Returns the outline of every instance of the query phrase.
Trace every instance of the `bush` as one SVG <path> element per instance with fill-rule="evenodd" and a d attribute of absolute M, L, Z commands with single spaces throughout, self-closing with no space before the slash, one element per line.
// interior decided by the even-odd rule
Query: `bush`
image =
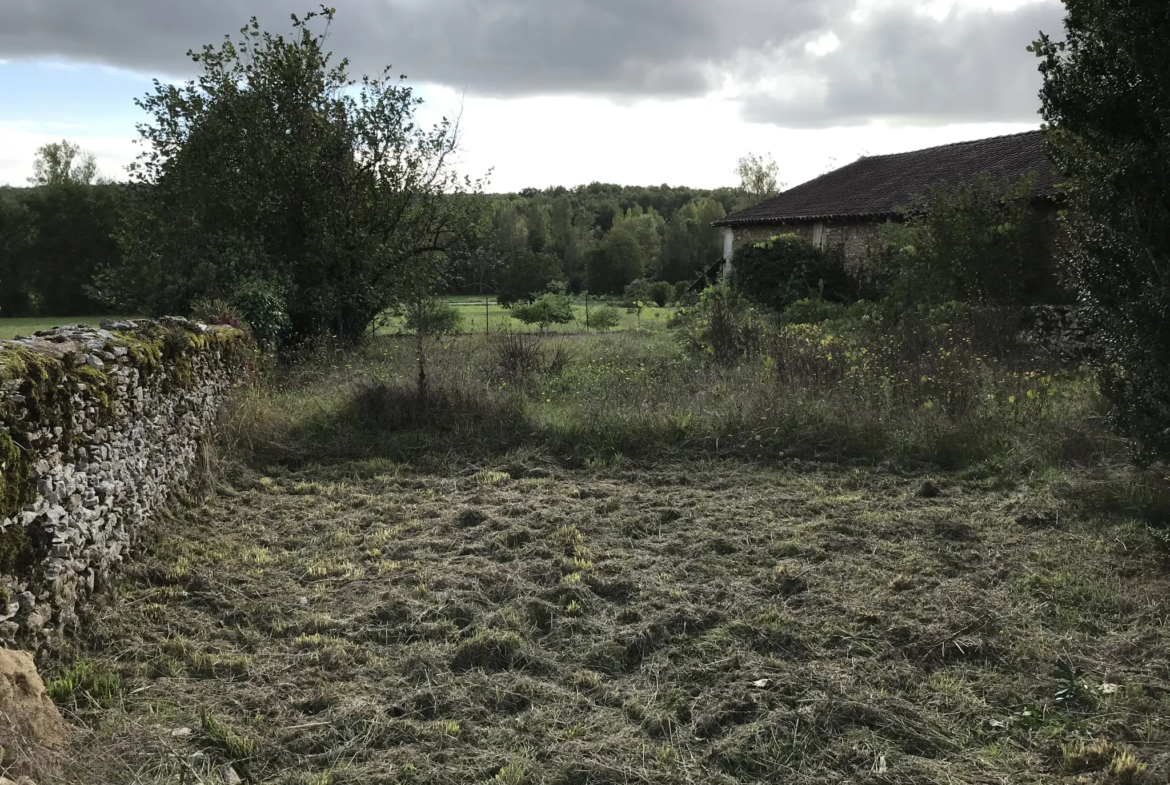
<path fill-rule="evenodd" d="M 569 295 L 555 292 L 547 292 L 536 299 L 533 303 L 522 305 L 515 305 L 511 307 L 511 315 L 525 324 L 535 324 L 539 326 L 542 333 L 550 324 L 563 324 L 572 321 L 574 317 L 572 306 L 572 299 Z"/>
<path fill-rule="evenodd" d="M 848 294 L 848 284 L 840 258 L 834 254 L 827 254 L 795 235 L 786 234 L 738 250 L 733 263 L 730 285 L 736 293 L 760 305 L 779 311 L 798 300 L 813 297 L 832 300 L 845 299 Z"/>
<path fill-rule="evenodd" d="M 1033 173 L 1007 189 L 984 174 L 965 184 L 933 186 L 928 195 L 902 211 L 906 220 L 882 225 L 882 236 L 885 249 L 880 285 L 886 295 L 906 309 L 921 304 L 935 305 L 950 301 L 1003 305 L 1020 303 L 1042 284 L 1044 249 L 1038 220 L 1030 199 L 1036 179 Z"/>
<path fill-rule="evenodd" d="M 742 357 L 752 357 L 759 346 L 763 319 L 746 300 L 723 282 L 705 290 L 700 297 L 698 303 L 680 315 L 680 338 L 689 353 L 726 367 L 733 365 Z"/>
<path fill-rule="evenodd" d="M 623 294 L 624 298 L 631 306 L 641 303 L 644 305 L 652 301 L 652 288 L 650 282 L 643 278 L 639 278 L 629 283 L 625 288 Z"/>
<path fill-rule="evenodd" d="M 618 326 L 621 322 L 621 317 L 618 310 L 610 306 L 602 306 L 591 311 L 589 315 L 589 327 L 601 331 L 605 331 Z"/>
<path fill-rule="evenodd" d="M 292 326 L 286 307 L 285 297 L 279 286 L 263 280 L 254 279 L 246 281 L 237 288 L 231 298 L 231 302 L 243 316 L 248 328 L 258 341 L 265 344 L 272 345 L 279 343 L 289 332 Z"/>
<path fill-rule="evenodd" d="M 649 298 L 659 307 L 665 307 L 671 300 L 674 293 L 674 288 L 668 283 L 664 281 L 660 281 L 653 283 L 650 287 Z"/>
<path fill-rule="evenodd" d="M 692 283 L 692 281 L 677 281 L 673 287 L 673 294 L 671 300 L 676 303 L 681 303 L 688 294 Z"/>
<path fill-rule="evenodd" d="M 462 332 L 465 319 L 462 312 L 442 299 L 432 298 L 421 300 L 408 310 L 404 322 L 404 329 L 412 334 L 429 336 L 450 335 Z"/>

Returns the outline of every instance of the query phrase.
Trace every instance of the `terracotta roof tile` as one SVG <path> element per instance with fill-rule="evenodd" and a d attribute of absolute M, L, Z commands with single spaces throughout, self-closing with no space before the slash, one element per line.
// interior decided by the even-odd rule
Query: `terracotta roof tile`
<path fill-rule="evenodd" d="M 1051 197 L 1057 195 L 1058 176 L 1051 168 L 1044 152 L 1041 130 L 953 144 L 904 153 L 866 157 L 776 195 L 718 221 L 714 225 L 729 225 L 792 222 L 851 217 L 882 217 L 891 215 L 935 184 L 961 182 L 982 173 L 1014 182 L 1029 172 L 1037 172 L 1036 197 Z"/>

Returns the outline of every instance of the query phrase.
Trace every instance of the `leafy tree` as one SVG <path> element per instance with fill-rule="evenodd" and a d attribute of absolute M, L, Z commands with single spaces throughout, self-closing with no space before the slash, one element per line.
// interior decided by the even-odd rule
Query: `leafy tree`
<path fill-rule="evenodd" d="M 556 283 L 564 280 L 564 274 L 560 263 L 554 255 L 542 253 L 535 253 L 527 248 L 516 253 L 508 260 L 500 277 L 497 289 L 497 302 L 501 305 L 507 307 L 520 302 L 531 302 Z"/>
<path fill-rule="evenodd" d="M 27 262 L 33 231 L 29 211 L 23 202 L 0 197 L 0 317 L 28 316 L 31 312 L 32 280 Z"/>
<path fill-rule="evenodd" d="M 793 234 L 785 234 L 742 248 L 737 253 L 733 265 L 730 284 L 733 293 L 779 312 L 794 301 L 813 296 L 822 296 L 829 299 L 837 299 L 846 295 L 847 283 L 841 260 L 834 255 L 828 254 Z"/>
<path fill-rule="evenodd" d="M 645 257 L 641 246 L 633 235 L 624 229 L 618 228 L 609 232 L 600 243 L 586 254 L 586 275 L 589 292 L 600 294 L 620 294 L 628 283 L 643 276 L 645 272 Z"/>
<path fill-rule="evenodd" d="M 769 154 L 761 156 L 750 153 L 738 160 L 735 172 L 740 182 L 739 189 L 742 196 L 741 206 L 748 206 L 776 194 L 783 185 L 778 180 L 779 166 Z"/>
<path fill-rule="evenodd" d="M 427 371 L 429 357 L 427 349 L 428 340 L 461 332 L 464 320 L 463 314 L 444 300 L 430 296 L 425 288 L 417 291 L 416 295 L 400 306 L 404 330 L 415 337 L 415 347 L 418 372 L 416 380 L 416 390 L 419 401 L 425 406 L 429 397 L 429 379 Z"/>
<path fill-rule="evenodd" d="M 1102 389 L 1112 405 L 1112 420 L 1121 433 L 1136 440 L 1142 458 L 1170 458 L 1170 154 L 1170 74 L 1165 47 L 1170 35 L 1170 15 L 1163 0 L 1066 0 L 1065 41 L 1058 42 L 1043 34 L 1034 47 L 1044 80 L 1041 96 L 1049 153 L 1057 169 L 1066 176 L 1067 217 L 1072 249 L 1066 260 L 1071 281 L 1094 316 L 1109 361 L 1102 373 Z"/>
<path fill-rule="evenodd" d="M 83 150 L 77 145 L 64 140 L 58 143 L 48 143 L 38 149 L 33 163 L 34 175 L 27 180 L 33 186 L 79 185 L 89 185 L 93 183 L 97 175 L 96 159 L 92 152 Z"/>
<path fill-rule="evenodd" d="M 547 206 L 537 199 L 530 199 L 527 205 L 524 218 L 527 231 L 528 246 L 533 252 L 538 253 L 546 251 L 550 243 L 549 218 Z"/>
<path fill-rule="evenodd" d="M 527 324 L 538 324 L 542 334 L 549 325 L 567 323 L 573 320 L 574 316 L 571 297 L 562 291 L 549 291 L 539 296 L 531 303 L 513 305 L 510 310 L 513 317 Z"/>
<path fill-rule="evenodd" d="M 119 264 L 122 256 L 115 234 L 122 220 L 122 187 L 113 185 L 89 185 L 66 180 L 30 191 L 24 197 L 32 234 L 27 250 L 27 266 L 25 280 L 38 295 L 43 313 L 56 316 L 70 316 L 100 313 L 103 309 L 101 303 L 91 296 L 93 276 L 97 270 Z"/>
<path fill-rule="evenodd" d="M 723 230 L 711 224 L 727 215 L 722 204 L 710 198 L 702 198 L 688 203 L 677 211 L 670 220 L 665 233 L 662 277 L 667 280 L 693 279 L 722 256 Z"/>
<path fill-rule="evenodd" d="M 613 228 L 627 231 L 635 237 L 642 249 L 647 271 L 652 277 L 660 271 L 663 236 L 666 224 L 661 215 L 651 207 L 644 211 L 640 205 L 636 205 L 614 220 Z"/>
<path fill-rule="evenodd" d="M 673 295 L 671 299 L 676 303 L 681 303 L 684 298 L 688 293 L 691 286 L 694 282 L 685 280 L 675 282 L 673 289 Z"/>
<path fill-rule="evenodd" d="M 904 305 L 939 304 L 951 301 L 1000 304 L 1018 303 L 1040 283 L 1043 268 L 1044 250 L 1038 219 L 1030 200 L 1036 178 L 1033 173 L 1008 188 L 984 175 L 965 183 L 935 186 L 911 207 L 903 209 L 904 221 L 886 223 L 882 228 L 884 245 L 887 249 L 884 267 L 887 275 L 886 293 Z"/>
<path fill-rule="evenodd" d="M 471 222 L 465 220 L 474 186 L 453 173 L 450 160 L 457 144 L 456 127 L 446 119 L 428 130 L 417 125 L 414 113 L 422 100 L 387 70 L 375 77 L 350 78 L 347 61 L 334 62 L 316 25 L 333 21 L 333 8 L 293 18 L 294 35 L 290 39 L 262 31 L 254 17 L 238 38 L 188 54 L 201 71 L 197 79 L 179 87 L 155 81 L 154 91 L 137 102 L 152 118 L 138 127 L 147 149 L 131 169 L 138 205 L 126 236 L 127 263 L 103 275 L 102 292 L 122 308 L 182 312 L 198 297 L 230 297 L 243 281 L 264 280 L 284 299 L 291 341 L 327 332 L 347 341 L 358 341 L 378 315 L 401 300 L 404 292 L 443 286 L 449 249 Z"/>

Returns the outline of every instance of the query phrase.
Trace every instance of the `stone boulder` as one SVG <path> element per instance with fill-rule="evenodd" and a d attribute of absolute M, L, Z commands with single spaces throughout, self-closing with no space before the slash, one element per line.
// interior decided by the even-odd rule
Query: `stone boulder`
<path fill-rule="evenodd" d="M 36 669 L 33 659 L 28 653 L 14 650 L 0 649 L 0 773 L 12 777 L 44 771 L 53 768 L 53 762 L 64 749 L 66 741 L 66 726 L 55 705 L 46 693 L 43 682 Z"/>

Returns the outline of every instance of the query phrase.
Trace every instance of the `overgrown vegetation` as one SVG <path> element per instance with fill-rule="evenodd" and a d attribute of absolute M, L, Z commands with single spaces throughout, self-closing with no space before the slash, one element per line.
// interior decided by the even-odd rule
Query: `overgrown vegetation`
<path fill-rule="evenodd" d="M 1067 175 L 1068 225 L 1073 245 L 1066 261 L 1071 281 L 1095 318 L 1108 358 L 1102 373 L 1103 390 L 1112 404 L 1111 418 L 1119 431 L 1134 440 L 1143 459 L 1170 458 L 1170 273 L 1170 162 L 1166 154 L 1170 97 L 1166 89 L 1165 64 L 1158 48 L 1170 30 L 1164 6 L 1155 0 L 1068 0 L 1064 42 L 1043 35 L 1033 48 L 1040 60 L 1045 83 L 1041 94 L 1050 154 L 1057 168 Z"/>

